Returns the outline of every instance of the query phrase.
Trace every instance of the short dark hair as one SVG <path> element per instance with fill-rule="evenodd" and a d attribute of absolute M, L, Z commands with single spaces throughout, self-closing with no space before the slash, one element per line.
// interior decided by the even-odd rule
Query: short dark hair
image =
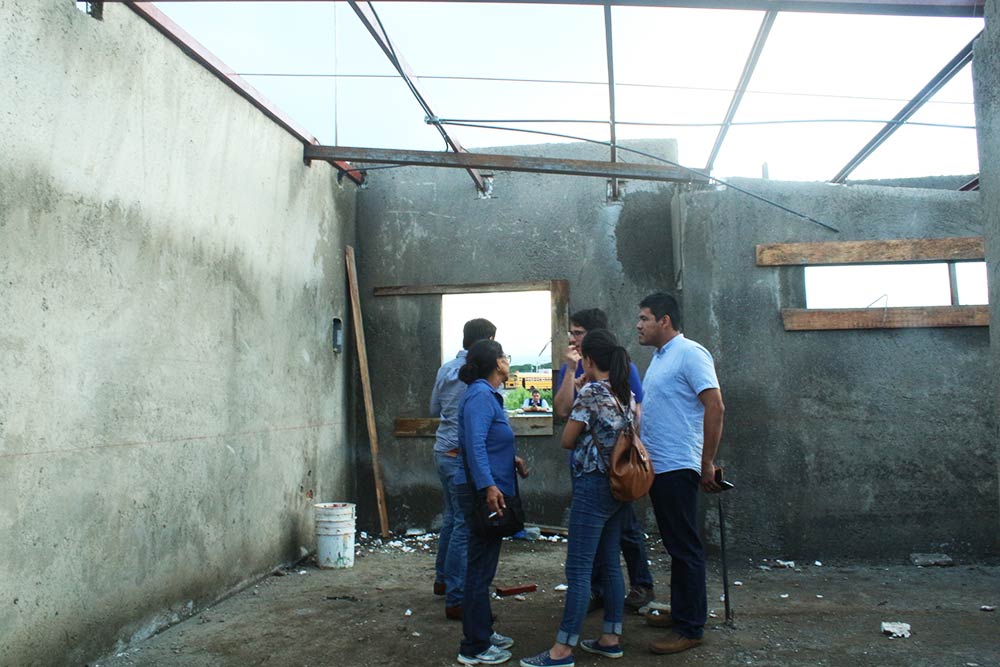
<path fill-rule="evenodd" d="M 487 319 L 477 318 L 466 322 L 463 329 L 463 348 L 467 350 L 478 341 L 493 338 L 496 332 L 496 326 Z"/>
<path fill-rule="evenodd" d="M 471 346 L 466 357 L 466 363 L 459 371 L 459 379 L 466 384 L 471 384 L 479 379 L 488 377 L 497 366 L 498 360 L 504 356 L 502 346 L 496 341 L 486 339 L 478 341 Z"/>
<path fill-rule="evenodd" d="M 596 308 L 579 310 L 570 316 L 570 323 L 578 326 L 588 331 L 588 332 L 597 329 L 608 329 L 608 320 L 607 316 L 603 310 Z"/>
<path fill-rule="evenodd" d="M 659 292 L 647 296 L 639 303 L 640 309 L 648 308 L 658 321 L 666 315 L 670 317 L 671 323 L 674 330 L 681 331 L 681 314 L 680 307 L 675 297 L 667 293 Z"/>

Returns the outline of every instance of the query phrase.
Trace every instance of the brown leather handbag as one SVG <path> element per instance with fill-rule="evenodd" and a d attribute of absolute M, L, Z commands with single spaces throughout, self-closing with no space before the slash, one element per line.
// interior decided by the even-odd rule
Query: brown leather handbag
<path fill-rule="evenodd" d="M 610 457 L 608 474 L 612 492 L 615 499 L 621 502 L 630 502 L 647 495 L 655 477 L 652 464 L 647 451 L 635 430 L 631 411 L 626 412 L 617 397 L 612 394 L 619 409 L 625 419 L 625 425 L 619 434 L 614 448 Z"/>

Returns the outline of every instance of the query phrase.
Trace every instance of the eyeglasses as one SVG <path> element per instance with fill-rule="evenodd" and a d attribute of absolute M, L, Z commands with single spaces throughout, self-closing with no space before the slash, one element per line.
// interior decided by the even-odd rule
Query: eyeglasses
<path fill-rule="evenodd" d="M 508 364 L 512 361 L 512 359 L 511 355 L 507 354 L 509 355 L 503 355 L 502 358 L 506 360 Z"/>
<path fill-rule="evenodd" d="M 577 330 L 569 330 L 568 333 L 570 337 L 574 338 L 579 338 L 585 336 L 587 332 L 586 330 L 579 329 Z"/>

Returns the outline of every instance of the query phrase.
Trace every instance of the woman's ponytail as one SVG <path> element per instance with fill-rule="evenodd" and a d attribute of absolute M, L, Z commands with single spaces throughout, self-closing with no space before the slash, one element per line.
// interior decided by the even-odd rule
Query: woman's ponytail
<path fill-rule="evenodd" d="M 621 402 L 623 407 L 628 406 L 631 398 L 631 391 L 629 382 L 630 368 L 630 360 L 627 352 L 624 347 L 620 346 L 614 334 L 605 329 L 596 329 L 587 333 L 581 345 L 581 353 L 593 362 L 600 371 L 609 373 L 609 381 L 613 393 Z"/>

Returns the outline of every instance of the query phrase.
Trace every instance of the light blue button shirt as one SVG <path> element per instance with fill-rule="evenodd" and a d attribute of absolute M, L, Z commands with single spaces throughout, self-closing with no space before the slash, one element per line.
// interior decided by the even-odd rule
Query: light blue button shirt
<path fill-rule="evenodd" d="M 466 363 L 467 351 L 463 349 L 459 351 L 454 359 L 447 362 L 439 369 L 432 392 L 430 407 L 431 414 L 440 417 L 440 423 L 436 433 L 434 452 L 445 452 L 455 449 L 459 446 L 458 439 L 458 412 L 459 404 L 468 386 L 457 377 L 461 368 Z"/>
<path fill-rule="evenodd" d="M 704 407 L 697 396 L 704 390 L 719 387 L 712 356 L 703 346 L 679 334 L 655 352 L 643 380 L 644 397 L 641 424 L 641 438 L 651 457 L 656 474 L 683 469 L 692 469 L 700 474 L 704 435 Z"/>

